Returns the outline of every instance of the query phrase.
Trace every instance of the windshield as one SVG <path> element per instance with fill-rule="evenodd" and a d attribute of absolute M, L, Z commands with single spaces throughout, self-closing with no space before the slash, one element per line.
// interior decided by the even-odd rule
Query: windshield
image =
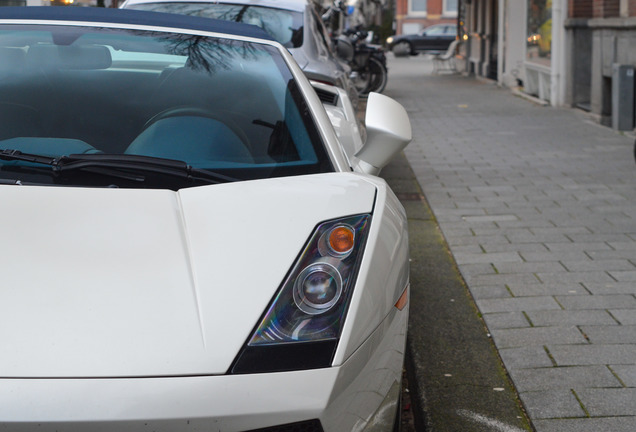
<path fill-rule="evenodd" d="M 241 22 L 258 26 L 265 30 L 270 36 L 287 48 L 299 48 L 303 42 L 303 14 L 299 12 L 281 9 L 251 5 L 196 2 L 191 3 L 179 2 L 172 3 L 167 2 L 151 3 L 133 4 L 125 7 L 131 9 L 191 15 L 222 20 Z"/>
<path fill-rule="evenodd" d="M 24 153 L 56 157 L 72 154 L 92 154 L 146 156 L 182 161 L 196 169 L 210 170 L 233 179 L 251 179 L 324 172 L 333 170 L 303 97 L 278 51 L 271 46 L 234 40 L 179 34 L 83 27 L 0 25 L 0 151 L 13 150 Z M 45 171 L 48 167 L 22 160 L 0 160 L 0 178 L 55 183 L 61 181 Z M 83 176 L 74 175 L 71 184 L 110 184 L 114 181 L 82 172 Z M 118 186 L 127 187 L 125 180 L 119 180 Z M 176 184 L 166 186 L 174 189 L 185 186 Z M 160 187 L 150 184 L 141 187 Z"/>

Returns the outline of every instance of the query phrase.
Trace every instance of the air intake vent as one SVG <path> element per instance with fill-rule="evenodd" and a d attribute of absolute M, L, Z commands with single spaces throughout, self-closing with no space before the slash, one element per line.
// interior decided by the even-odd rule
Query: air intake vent
<path fill-rule="evenodd" d="M 323 429 L 320 424 L 319 420 L 311 420 L 302 422 L 277 426 L 260 429 L 246 432 L 323 432 Z"/>
<path fill-rule="evenodd" d="M 338 96 L 337 93 L 334 93 L 321 89 L 314 88 L 319 98 L 323 103 L 332 105 L 336 105 L 338 100 Z"/>

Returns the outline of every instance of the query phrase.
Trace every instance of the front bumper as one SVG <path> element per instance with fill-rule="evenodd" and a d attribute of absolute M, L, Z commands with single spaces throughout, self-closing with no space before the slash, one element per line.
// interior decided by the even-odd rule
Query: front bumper
<path fill-rule="evenodd" d="M 325 432 L 340 432 L 350 430 L 391 430 L 377 424 L 384 422 L 391 425 L 392 415 L 385 422 L 387 407 L 396 404 L 395 389 L 400 381 L 403 362 L 408 312 L 394 309 L 361 347 L 342 366 L 305 371 L 244 375 L 89 379 L 0 379 L 0 429 L 15 431 L 144 431 L 169 432 L 204 430 L 239 432 L 315 419 L 319 420 Z"/>

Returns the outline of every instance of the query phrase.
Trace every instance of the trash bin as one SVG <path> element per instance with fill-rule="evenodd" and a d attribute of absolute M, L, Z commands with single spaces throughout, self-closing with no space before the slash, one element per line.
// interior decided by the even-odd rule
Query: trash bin
<path fill-rule="evenodd" d="M 634 66 L 630 65 L 613 64 L 612 73 L 612 125 L 613 129 L 624 131 L 634 129 Z"/>

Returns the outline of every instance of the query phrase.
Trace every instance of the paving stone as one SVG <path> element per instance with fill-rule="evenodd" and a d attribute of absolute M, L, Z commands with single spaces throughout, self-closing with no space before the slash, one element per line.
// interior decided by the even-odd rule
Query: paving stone
<path fill-rule="evenodd" d="M 636 387 L 636 365 L 632 364 L 633 365 L 611 365 L 610 368 L 627 387 Z"/>
<path fill-rule="evenodd" d="M 594 260 L 604 260 L 617 259 L 634 260 L 636 255 L 633 251 L 629 250 L 604 250 L 600 251 L 586 251 L 585 254 Z"/>
<path fill-rule="evenodd" d="M 442 230 L 446 230 L 450 233 L 454 232 L 454 230 L 461 229 L 469 229 L 472 235 L 474 235 L 474 225 L 467 224 L 465 221 L 461 220 L 461 221 L 446 222 L 442 222 L 438 224 Z M 493 223 L 487 228 L 496 228 Z M 482 253 L 484 251 L 479 251 Z"/>
<path fill-rule="evenodd" d="M 619 321 L 623 325 L 636 325 L 636 310 L 632 309 L 610 309 L 609 311 L 613 317 Z"/>
<path fill-rule="evenodd" d="M 546 273 L 538 273 L 537 275 L 538 279 L 544 283 L 574 282 L 583 283 L 615 282 L 615 279 L 605 272 L 598 270 L 600 271 L 580 272 Z"/>
<path fill-rule="evenodd" d="M 613 283 L 585 283 L 584 285 L 587 290 L 591 293 L 595 295 L 620 294 L 636 294 L 636 284 L 627 282 L 617 282 Z"/>
<path fill-rule="evenodd" d="M 598 295 L 576 296 L 557 296 L 556 299 L 561 306 L 567 310 L 579 310 L 602 309 L 636 309 L 636 299 L 633 295 L 618 294 L 614 295 Z M 636 316 L 636 311 L 633 312 Z"/>
<path fill-rule="evenodd" d="M 480 253 L 455 253 L 454 256 L 456 261 L 460 266 L 464 264 L 489 263 L 497 263 L 512 262 L 519 263 L 523 261 L 518 253 L 514 252 L 488 253 L 485 253 Z"/>
<path fill-rule="evenodd" d="M 607 416 L 627 416 L 636 414 L 636 388 L 622 388 L 618 389 L 614 388 L 592 389 L 576 389 L 576 392 L 583 405 L 592 417 Z M 636 429 L 636 422 L 634 426 Z"/>
<path fill-rule="evenodd" d="M 608 244 L 611 248 L 615 250 L 626 251 L 636 251 L 636 242 L 632 240 L 633 241 L 616 241 L 608 242 Z"/>
<path fill-rule="evenodd" d="M 589 257 L 585 252 L 577 250 L 578 251 L 566 252 L 550 252 L 546 251 L 538 252 L 519 252 L 524 261 L 531 262 L 566 262 L 570 261 L 591 262 L 593 258 Z"/>
<path fill-rule="evenodd" d="M 544 252 L 548 250 L 543 244 L 537 243 L 531 243 L 517 244 L 505 243 L 503 244 L 482 244 L 481 246 L 483 250 L 487 253 L 510 252 L 516 252 L 520 253 L 529 252 Z"/>
<path fill-rule="evenodd" d="M 481 299 L 504 298 L 508 298 L 512 297 L 510 291 L 504 286 L 496 285 L 498 286 L 481 286 L 475 287 L 470 291 L 474 299 Z"/>
<path fill-rule="evenodd" d="M 609 274 L 615 279 L 620 282 L 624 282 L 628 281 L 632 282 L 636 282 L 636 270 L 624 271 L 611 271 L 614 270 L 610 268 L 606 269 L 609 270 Z"/>
<path fill-rule="evenodd" d="M 528 347 L 506 348 L 500 349 L 499 352 L 502 359 L 509 369 L 545 368 L 554 366 L 544 347 L 540 346 L 526 346 Z"/>
<path fill-rule="evenodd" d="M 454 255 L 457 254 L 468 254 L 466 255 L 475 254 L 481 254 L 485 253 L 483 249 L 478 245 L 468 245 L 464 246 L 456 246 L 454 249 Z"/>
<path fill-rule="evenodd" d="M 636 357 L 636 344 L 589 344 L 587 345 L 548 345 L 549 352 L 559 366 L 603 365 L 616 364 L 633 364 Z"/>
<path fill-rule="evenodd" d="M 514 347 L 531 346 L 543 346 L 549 344 L 585 344 L 586 340 L 582 333 L 574 326 L 555 326 L 551 327 L 535 327 L 519 329 L 493 329 L 491 332 L 498 349 Z"/>
<path fill-rule="evenodd" d="M 494 266 L 490 264 L 466 264 L 460 266 L 460 271 L 465 280 L 468 281 L 472 279 L 473 277 L 483 275 L 491 275 L 498 274 Z"/>
<path fill-rule="evenodd" d="M 524 234 L 521 233 L 517 234 L 512 234 L 507 237 L 511 243 L 544 243 L 548 242 L 553 243 L 559 242 L 567 244 L 572 243 L 572 240 L 565 235 L 561 234 L 544 234 L 540 235 L 529 233 L 531 234 Z"/>
<path fill-rule="evenodd" d="M 499 313 L 492 313 L 484 314 L 483 318 L 490 330 L 508 328 L 519 328 L 528 327 L 532 326 L 522 312 L 503 312 Z"/>
<path fill-rule="evenodd" d="M 567 270 L 572 272 L 598 270 L 609 271 L 610 275 L 614 277 L 617 281 L 622 279 L 613 273 L 626 273 L 627 270 L 631 270 L 636 279 L 636 267 L 626 259 L 622 260 L 617 259 L 613 260 L 588 260 L 581 260 L 577 261 L 565 260 L 561 261 L 563 265 Z"/>
<path fill-rule="evenodd" d="M 502 222 L 514 221 L 518 221 L 518 217 L 516 215 L 508 214 L 504 214 L 500 215 L 496 215 L 476 216 L 469 216 L 464 218 L 465 221 L 470 223 L 483 222 L 495 222 L 499 223 Z"/>
<path fill-rule="evenodd" d="M 481 312 L 485 314 L 487 313 L 519 311 L 544 310 L 561 310 L 561 308 L 553 297 L 546 296 L 544 297 L 531 297 L 504 299 L 489 299 L 477 300 L 476 302 Z"/>
<path fill-rule="evenodd" d="M 508 239 L 504 236 L 495 236 L 481 237 L 471 236 L 469 237 L 460 237 L 456 238 L 452 237 L 445 237 L 450 247 L 472 245 L 497 244 L 509 244 Z"/>
<path fill-rule="evenodd" d="M 559 262 L 551 262 L 519 263 L 502 262 L 494 264 L 499 274 L 529 273 L 535 274 L 540 273 L 545 273 L 568 272 Z"/>
<path fill-rule="evenodd" d="M 522 221 L 517 211 L 516 213 L 519 220 L 513 221 L 501 221 L 497 222 L 497 226 L 503 228 L 526 228 L 531 229 L 545 227 L 554 227 L 554 225 L 551 221 L 544 219 L 535 219 L 525 218 Z"/>
<path fill-rule="evenodd" d="M 537 432 L 634 432 L 634 426 L 636 423 L 636 416 L 625 416 L 627 417 L 609 418 L 570 419 L 544 420 L 537 419 L 533 424 Z"/>
<path fill-rule="evenodd" d="M 534 273 L 520 273 L 514 274 L 509 274 L 480 275 L 465 281 L 471 286 L 489 285 L 502 284 L 508 285 L 515 284 L 535 284 L 539 281 Z"/>
<path fill-rule="evenodd" d="M 593 365 L 591 366 L 569 367 L 559 367 L 524 369 L 510 369 L 509 372 L 517 388 L 521 392 L 534 391 L 544 391 L 552 389 L 558 390 L 567 389 L 591 387 L 603 387 L 607 388 L 611 387 L 620 388 L 622 385 L 606 366 Z"/>
<path fill-rule="evenodd" d="M 606 310 L 555 310 L 553 311 L 528 311 L 527 315 L 534 327 L 551 326 L 580 326 L 584 325 L 611 326 L 619 326 L 616 321 Z"/>
<path fill-rule="evenodd" d="M 610 244 L 603 242 L 587 242 L 565 243 L 560 243 L 546 242 L 545 245 L 547 249 L 554 252 L 565 251 L 571 252 L 572 251 L 597 251 L 617 249 Z"/>
<path fill-rule="evenodd" d="M 479 236 L 502 235 L 508 237 L 508 238 L 513 235 L 532 235 L 530 229 L 526 227 L 512 228 L 504 228 L 496 226 L 492 227 L 470 227 L 475 236 Z"/>
<path fill-rule="evenodd" d="M 535 235 L 558 235 L 562 234 L 565 235 L 578 234 L 589 233 L 589 229 L 587 227 L 579 226 L 567 226 L 563 227 L 559 227 L 539 228 L 533 228 L 532 231 Z"/>
<path fill-rule="evenodd" d="M 520 395 L 526 409 L 533 419 L 564 418 L 586 417 L 587 415 L 572 392 L 567 390 L 560 390 L 558 391 L 549 391 L 527 392 Z"/>
<path fill-rule="evenodd" d="M 508 287 L 511 293 L 516 297 L 538 296 L 571 295 L 586 295 L 590 293 L 581 283 L 536 283 L 534 284 L 509 284 Z"/>
<path fill-rule="evenodd" d="M 466 237 L 471 238 L 475 237 L 474 233 L 472 232 L 470 228 L 466 227 L 467 228 L 452 229 L 444 228 L 442 223 L 440 226 L 442 226 L 444 234 L 449 238 L 457 239 L 457 238 L 461 239 Z"/>
<path fill-rule="evenodd" d="M 480 193 L 478 194 L 489 193 L 493 193 L 497 194 L 506 193 L 515 194 L 516 192 L 515 188 L 511 186 L 477 186 L 475 187 L 470 187 L 471 192 Z"/>
<path fill-rule="evenodd" d="M 583 325 L 579 328 L 587 337 L 592 344 L 636 344 L 636 326 L 632 325 Z"/>
<path fill-rule="evenodd" d="M 589 242 L 597 242 L 614 243 L 625 242 L 630 240 L 627 235 L 621 234 L 604 234 L 569 234 L 568 237 L 572 241 L 576 243 Z"/>

